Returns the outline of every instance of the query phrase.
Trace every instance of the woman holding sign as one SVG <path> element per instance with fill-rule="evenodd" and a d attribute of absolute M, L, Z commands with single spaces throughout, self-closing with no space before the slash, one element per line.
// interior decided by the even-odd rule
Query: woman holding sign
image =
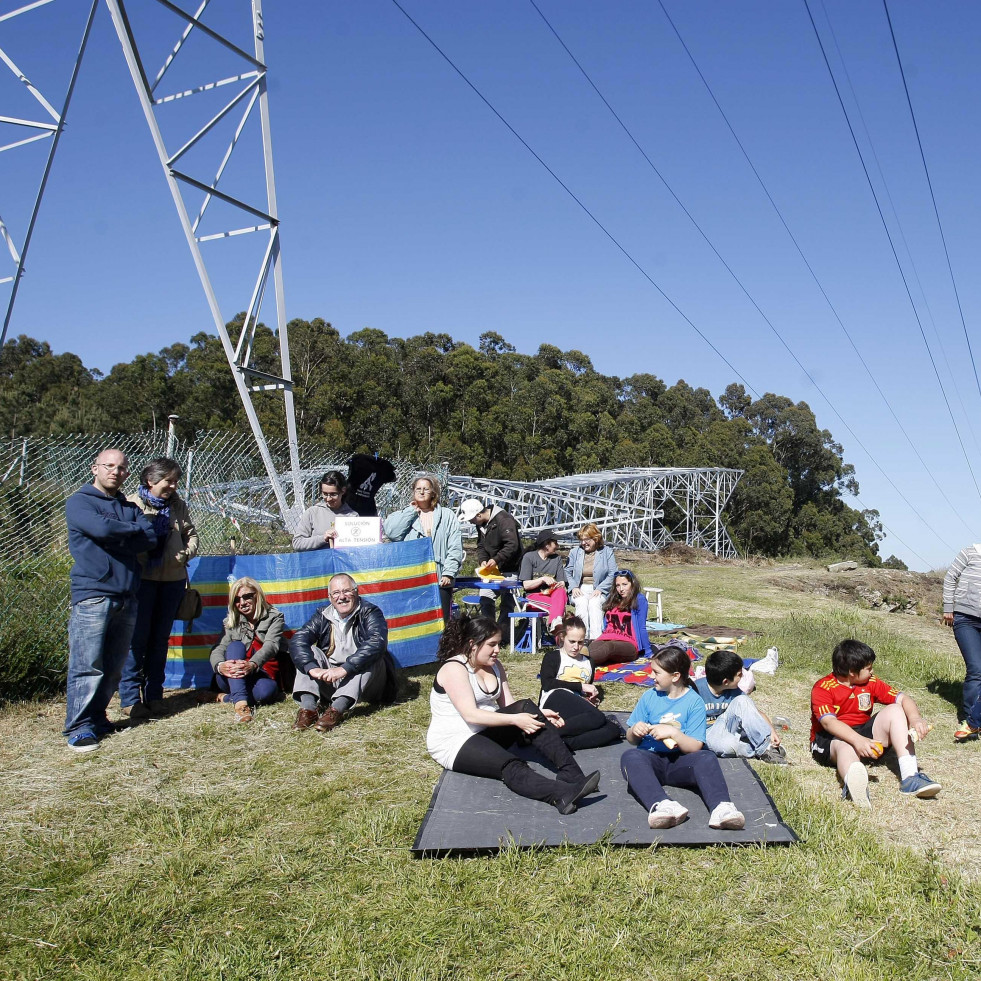
<path fill-rule="evenodd" d="M 442 489 L 439 481 L 433 474 L 419 474 L 412 483 L 412 500 L 408 506 L 389 515 L 384 524 L 385 535 L 393 542 L 431 538 L 437 571 L 444 622 L 449 624 L 454 580 L 463 562 L 464 556 L 461 526 L 455 512 L 438 504 Z"/>
<path fill-rule="evenodd" d="M 292 540 L 293 549 L 297 551 L 312 550 L 332 547 L 337 534 L 335 526 L 337 516 L 357 516 L 357 512 L 346 503 L 344 497 L 348 487 L 347 479 L 340 471 L 334 470 L 325 473 L 321 478 L 319 486 L 321 500 L 305 510 L 301 516 Z"/>

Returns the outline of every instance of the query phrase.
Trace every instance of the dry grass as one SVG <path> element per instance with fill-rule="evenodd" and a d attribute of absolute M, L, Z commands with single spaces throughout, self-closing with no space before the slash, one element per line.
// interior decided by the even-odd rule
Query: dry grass
<path fill-rule="evenodd" d="M 981 964 L 976 912 L 981 896 L 981 855 L 973 838 L 979 746 L 953 746 L 954 697 L 963 670 L 950 633 L 925 618 L 884 614 L 779 587 L 779 569 L 743 564 L 657 567 L 637 561 L 643 581 L 665 587 L 666 615 L 677 620 L 733 624 L 760 632 L 745 645 L 749 655 L 778 643 L 782 664 L 777 676 L 759 678 L 758 699 L 766 711 L 791 719 L 787 742 L 793 768 L 758 768 L 784 816 L 801 836 L 801 845 L 787 849 L 636 850 L 596 847 L 504 852 L 497 858 L 435 862 L 412 860 L 407 853 L 440 769 L 424 752 L 432 668 L 409 671 L 399 703 L 372 714 L 356 712 L 328 737 L 291 731 L 292 704 L 263 708 L 251 726 L 235 725 L 228 707 L 171 695 L 175 713 L 112 738 L 97 754 L 74 756 L 60 738 L 64 702 L 23 703 L 0 711 L 0 885 L 7 904 L 0 925 L 0 976 L 13 979 L 238 978 L 616 978 L 879 979 L 883 977 L 974 979 Z M 826 669 L 833 642 L 851 633 L 873 643 L 882 674 L 913 693 L 937 728 L 923 747 L 922 764 L 946 789 L 936 802 L 901 800 L 894 775 L 881 766 L 871 815 L 841 804 L 833 773 L 808 761 L 807 746 L 809 684 Z M 516 692 L 535 694 L 538 657 L 507 657 Z M 641 692 L 632 686 L 608 685 L 606 707 L 629 709 Z"/>

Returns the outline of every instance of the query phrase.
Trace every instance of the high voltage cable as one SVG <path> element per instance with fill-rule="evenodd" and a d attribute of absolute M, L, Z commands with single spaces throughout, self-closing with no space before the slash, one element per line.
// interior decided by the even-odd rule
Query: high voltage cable
<path fill-rule="evenodd" d="M 803 0 L 825 64 L 830 77 L 872 195 L 895 261 L 902 280 L 925 347 L 932 366 L 960 446 L 980 499 L 981 490 L 955 418 L 932 352 L 928 343 L 920 316 L 912 297 L 910 287 L 898 255 L 895 244 L 887 224 L 877 195 L 835 77 L 822 40 L 810 8 L 809 0 Z"/>
<path fill-rule="evenodd" d="M 931 533 L 950 549 L 951 547 L 904 494 L 849 425 L 832 401 L 798 357 L 781 333 L 768 317 L 662 174 L 584 68 L 540 9 L 534 0 L 529 1 L 558 42 L 566 52 L 597 95 L 613 116 L 652 170 L 755 309 L 848 432 L 872 463 L 901 499 Z"/>
<path fill-rule="evenodd" d="M 759 394 L 721 352 L 655 281 L 632 255 L 530 145 L 513 127 L 465 74 L 413 18 L 397 0 L 391 0 L 406 18 L 499 120 L 562 188 L 614 245 L 726 365 L 749 389 L 759 399 Z"/>
<path fill-rule="evenodd" d="M 834 29 L 822 0 L 822 5 L 830 34 L 850 93 L 854 101 L 859 123 L 868 142 L 869 150 L 882 186 L 883 191 L 893 217 L 915 281 L 943 359 L 948 374 L 954 381 L 954 376 L 947 353 L 938 329 L 928 297 L 920 279 L 916 263 L 896 207 L 863 112 Z M 968 424 L 975 447 L 978 448 L 977 437 L 959 388 L 955 383 L 955 395 Z M 973 532 L 973 528 L 961 517 L 962 522 Z"/>
<path fill-rule="evenodd" d="M 968 524 L 948 497 L 944 489 L 918 450 L 851 335 L 799 243 L 745 147 L 736 132 L 726 113 L 676 25 L 664 5 L 663 0 L 658 0 L 660 7 L 708 94 L 718 110 L 730 133 L 795 248 L 803 263 L 876 390 L 921 465 L 954 515 L 973 533 L 973 527 Z"/>
<path fill-rule="evenodd" d="M 887 3 L 883 0 L 883 5 L 897 62 L 899 69 L 914 131 L 941 239 L 957 307 L 979 394 L 981 397 L 981 380 L 978 375 L 978 371 L 968 333 L 960 296 L 954 275 L 929 169 L 927 163 L 912 103 L 905 73 Z"/>

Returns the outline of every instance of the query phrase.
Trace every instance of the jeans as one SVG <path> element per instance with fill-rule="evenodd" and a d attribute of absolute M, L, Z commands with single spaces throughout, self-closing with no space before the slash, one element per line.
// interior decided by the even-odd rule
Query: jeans
<path fill-rule="evenodd" d="M 110 727 L 106 714 L 106 709 L 117 687 L 136 623 L 137 611 L 137 597 L 114 597 L 105 596 L 85 599 L 72 604 L 69 621 L 69 659 L 67 675 L 66 721 L 63 733 L 66 737 L 81 733 L 88 733 L 97 736 L 109 731 Z"/>
<path fill-rule="evenodd" d="M 706 747 L 718 756 L 752 758 L 761 756 L 769 747 L 772 735 L 770 726 L 748 695 L 739 695 L 730 702 L 726 709 L 707 730 Z"/>
<path fill-rule="evenodd" d="M 953 632 L 966 666 L 966 674 L 962 692 L 962 718 L 969 721 L 981 712 L 981 706 L 977 705 L 981 692 L 981 618 L 965 613 L 955 612 L 954 617 Z"/>
<path fill-rule="evenodd" d="M 229 695 L 228 701 L 235 703 L 246 701 L 251 705 L 269 704 L 275 700 L 279 692 L 279 685 L 261 668 L 257 671 L 242 678 L 228 678 L 216 672 L 215 678 L 219 689 Z M 224 658 L 229 661 L 245 660 L 246 656 L 246 647 L 241 641 L 233 641 L 228 644 Z"/>
<path fill-rule="evenodd" d="M 648 812 L 657 802 L 669 798 L 662 787 L 666 783 L 679 787 L 696 789 L 710 812 L 721 802 L 732 800 L 718 761 L 714 754 L 704 749 L 694 753 L 666 755 L 639 749 L 628 749 L 621 757 L 621 770 L 630 791 Z"/>
<path fill-rule="evenodd" d="M 130 651 L 125 661 L 119 686 L 120 702 L 123 707 L 163 698 L 163 685 L 171 631 L 177 611 L 186 588 L 186 581 L 161 582 L 144 579 L 140 584 L 136 624 L 133 634 Z"/>

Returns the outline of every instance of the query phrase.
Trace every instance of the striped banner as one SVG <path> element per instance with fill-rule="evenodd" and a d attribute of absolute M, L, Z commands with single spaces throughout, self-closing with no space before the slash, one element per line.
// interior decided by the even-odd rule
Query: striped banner
<path fill-rule="evenodd" d="M 186 633 L 183 621 L 176 621 L 171 635 L 165 682 L 167 688 L 207 687 L 211 682 L 210 652 L 222 636 L 230 583 L 246 575 L 260 583 L 269 601 L 285 615 L 288 636 L 327 603 L 327 583 L 330 576 L 341 571 L 349 574 L 357 581 L 360 595 L 383 610 L 389 627 L 389 649 L 398 663 L 404 667 L 433 661 L 443 625 L 432 545 L 428 538 L 413 541 L 344 549 L 328 549 L 283 554 L 205 557 L 193 560 L 188 567 L 192 585 L 201 593 L 203 612 Z"/>

